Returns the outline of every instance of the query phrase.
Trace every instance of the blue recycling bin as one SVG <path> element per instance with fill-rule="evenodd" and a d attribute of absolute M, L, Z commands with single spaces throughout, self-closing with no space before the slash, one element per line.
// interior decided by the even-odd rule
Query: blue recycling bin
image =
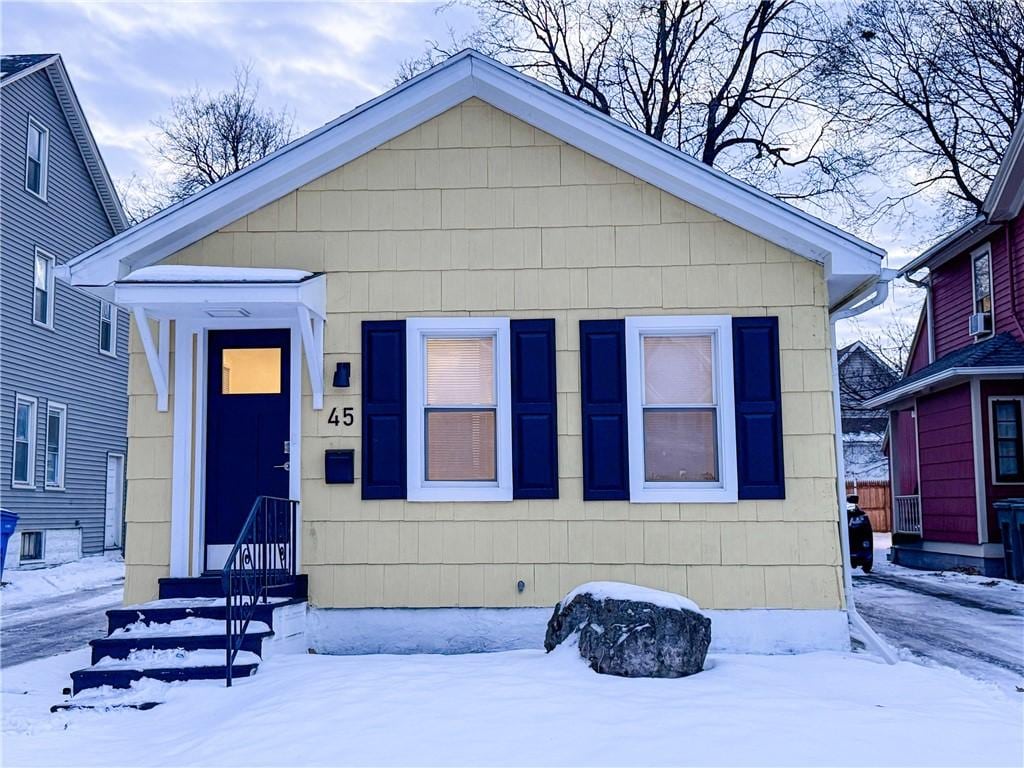
<path fill-rule="evenodd" d="M 19 517 L 18 515 L 5 509 L 0 509 L 0 580 L 2 580 L 4 562 L 6 558 L 7 549 L 9 540 L 15 530 Z"/>

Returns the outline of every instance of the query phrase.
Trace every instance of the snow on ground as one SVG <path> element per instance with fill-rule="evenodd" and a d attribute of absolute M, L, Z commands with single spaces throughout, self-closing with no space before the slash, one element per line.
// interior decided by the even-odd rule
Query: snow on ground
<path fill-rule="evenodd" d="M 4 766 L 99 766 L 446 765 L 755 765 L 819 766 L 863 764 L 1020 766 L 1022 759 L 1022 701 L 952 670 L 909 663 L 888 666 L 865 654 L 822 653 L 782 656 L 714 655 L 704 673 L 678 680 L 624 679 L 592 673 L 573 648 L 563 647 L 548 656 L 538 650 L 468 655 L 353 656 L 277 655 L 262 663 L 258 674 L 228 689 L 216 682 L 164 684 L 146 681 L 133 697 L 165 702 L 153 710 L 74 711 L 49 714 L 69 671 L 86 663 L 84 650 L 3 670 L 3 762 Z M 104 693 L 108 701 L 124 694 Z"/>
<path fill-rule="evenodd" d="M 40 602 L 59 595 L 122 583 L 124 578 L 124 562 L 120 555 L 109 554 L 84 557 L 79 560 L 48 568 L 32 569 L 5 569 L 3 576 L 6 583 L 0 590 L 0 607 L 5 608 Z"/>
<path fill-rule="evenodd" d="M 1021 696 L 1017 689 L 1024 686 L 1024 586 L 1009 581 L 946 571 L 920 571 L 893 565 L 885 560 L 885 535 L 876 536 L 875 567 L 870 576 L 854 570 L 854 599 L 859 612 L 877 632 L 899 649 L 903 658 L 951 667 L 971 676 L 997 684 L 1010 695 Z"/>

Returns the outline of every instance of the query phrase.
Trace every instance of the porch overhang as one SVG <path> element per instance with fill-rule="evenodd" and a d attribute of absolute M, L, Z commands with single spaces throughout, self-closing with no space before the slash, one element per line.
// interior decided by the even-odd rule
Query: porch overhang
<path fill-rule="evenodd" d="M 916 397 L 964 383 L 974 378 L 1024 378 L 1024 366 L 1009 366 L 967 367 L 949 368 L 927 377 L 908 382 L 906 386 L 898 386 L 861 404 L 866 408 L 878 408 L 885 407 L 891 410 L 898 410 L 899 406 Z"/>
<path fill-rule="evenodd" d="M 263 269 L 239 267 L 201 267 L 178 265 L 158 265 L 137 270 L 114 283 L 112 301 L 133 314 L 157 394 L 157 410 L 166 411 L 168 407 L 170 320 L 195 330 L 284 326 L 298 328 L 311 385 L 314 410 L 322 409 L 324 388 L 323 355 L 324 326 L 326 319 L 326 281 L 323 275 L 295 269 Z M 157 335 L 154 339 L 150 320 L 157 323 Z"/>

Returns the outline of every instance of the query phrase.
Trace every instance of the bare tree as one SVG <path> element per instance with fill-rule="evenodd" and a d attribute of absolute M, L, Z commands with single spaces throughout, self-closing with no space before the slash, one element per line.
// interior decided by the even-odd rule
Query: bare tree
<path fill-rule="evenodd" d="M 809 199 L 839 191 L 856 198 L 852 180 L 866 169 L 855 144 L 835 135 L 840 123 L 817 101 L 812 69 L 827 31 L 819 12 L 805 0 L 737 0 L 728 3 L 709 0 L 464 0 L 480 14 L 478 30 L 446 47 L 435 42 L 425 56 L 404 63 L 399 78 L 409 77 L 458 47 L 471 45 L 712 166 L 722 169 L 784 197 Z"/>
<path fill-rule="evenodd" d="M 154 146 L 156 152 L 174 171 L 166 186 L 165 195 L 169 202 L 181 200 L 260 159 L 287 143 L 291 139 L 292 117 L 288 112 L 261 108 L 258 103 L 259 83 L 250 79 L 251 67 L 236 68 L 234 85 L 231 89 L 215 94 L 196 88 L 186 95 L 173 100 L 169 115 L 154 122 L 160 134 Z"/>
<path fill-rule="evenodd" d="M 922 193 L 937 193 L 946 202 L 946 213 L 962 218 L 977 213 L 1013 130 L 1024 111 L 1024 0 L 866 0 L 834 27 L 820 61 L 819 73 L 835 108 L 862 142 L 873 144 L 868 152 L 878 173 L 901 189 L 887 198 L 882 207 L 893 206 Z"/>

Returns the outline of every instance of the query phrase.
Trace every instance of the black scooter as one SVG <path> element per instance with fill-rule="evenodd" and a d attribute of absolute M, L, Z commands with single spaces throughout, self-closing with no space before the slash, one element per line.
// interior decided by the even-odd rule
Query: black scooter
<path fill-rule="evenodd" d="M 847 496 L 848 530 L 851 564 L 852 568 L 861 567 L 865 573 L 870 573 L 873 566 L 873 531 L 869 517 L 858 505 L 859 499 L 857 494 Z"/>

